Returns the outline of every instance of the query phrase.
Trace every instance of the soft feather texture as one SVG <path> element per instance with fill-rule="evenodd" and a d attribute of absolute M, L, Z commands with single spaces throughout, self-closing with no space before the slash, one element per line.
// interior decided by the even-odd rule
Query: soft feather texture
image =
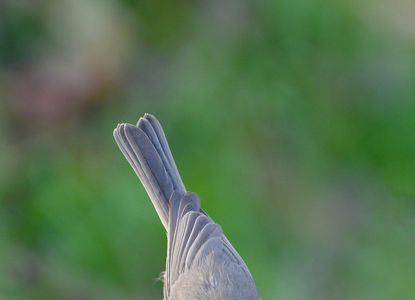
<path fill-rule="evenodd" d="M 196 194 L 187 192 L 178 171 L 161 125 L 155 117 L 146 113 L 138 122 L 136 126 L 129 124 L 119 124 L 114 131 L 114 137 L 120 149 L 140 179 L 152 202 L 168 235 L 168 249 L 164 279 L 164 299 L 169 300 L 188 300 L 192 299 L 209 300 L 229 300 L 233 299 L 246 300 L 255 300 L 260 298 L 251 275 L 245 263 L 223 234 L 220 226 L 213 222 L 200 207 L 200 202 Z"/>

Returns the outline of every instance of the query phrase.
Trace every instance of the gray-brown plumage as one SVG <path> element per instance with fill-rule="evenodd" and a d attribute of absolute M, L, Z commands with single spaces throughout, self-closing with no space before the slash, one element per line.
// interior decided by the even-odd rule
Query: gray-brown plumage
<path fill-rule="evenodd" d="M 140 179 L 152 202 L 168 235 L 166 270 L 164 274 L 164 300 L 256 300 L 260 298 L 253 279 L 245 263 L 224 235 L 219 225 L 213 222 L 200 207 L 200 202 L 196 194 L 187 192 L 178 171 L 161 125 L 155 117 L 146 113 L 138 122 L 136 126 L 129 124 L 120 124 L 114 131 L 114 137 L 120 149 Z"/>

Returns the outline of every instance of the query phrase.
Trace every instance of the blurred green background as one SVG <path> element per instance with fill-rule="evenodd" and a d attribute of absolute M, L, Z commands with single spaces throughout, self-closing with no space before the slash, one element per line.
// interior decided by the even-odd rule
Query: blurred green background
<path fill-rule="evenodd" d="M 414 2 L 409 0 L 320 1 L 300 0 L 261 1 L 237 0 L 223 1 L 109 0 L 17 1 L 0 1 L 0 211 L 0 299 L 162 299 L 162 283 L 156 280 L 163 269 L 166 249 L 165 233 L 141 185 L 113 141 L 112 131 L 118 122 L 135 122 L 145 111 L 155 114 L 162 122 L 187 188 L 198 193 L 205 209 L 222 227 L 248 264 L 264 299 L 405 300 L 415 298 L 415 39 Z"/>

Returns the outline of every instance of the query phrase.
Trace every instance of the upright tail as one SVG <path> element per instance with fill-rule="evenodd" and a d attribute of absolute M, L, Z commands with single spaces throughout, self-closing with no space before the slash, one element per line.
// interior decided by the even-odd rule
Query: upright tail
<path fill-rule="evenodd" d="M 167 231 L 169 224 L 169 199 L 174 192 L 184 195 L 186 191 L 170 150 L 168 143 L 162 128 L 158 120 L 153 116 L 149 114 L 145 114 L 138 122 L 136 126 L 129 124 L 119 124 L 114 131 L 114 137 L 120 149 L 140 179 L 152 202 L 162 222 Z"/>

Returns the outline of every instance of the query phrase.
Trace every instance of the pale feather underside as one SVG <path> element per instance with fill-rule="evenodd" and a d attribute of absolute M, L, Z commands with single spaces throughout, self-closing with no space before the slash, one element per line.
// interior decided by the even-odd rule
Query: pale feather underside
<path fill-rule="evenodd" d="M 171 300 L 182 299 L 220 299 L 224 300 L 239 299 L 260 299 L 252 278 L 243 260 L 223 234 L 220 226 L 214 223 L 200 207 L 200 203 L 196 194 L 187 192 L 178 171 L 161 125 L 154 116 L 146 114 L 138 122 L 136 127 L 130 124 L 120 124 L 114 131 L 114 137 L 120 149 L 140 179 L 148 194 L 168 234 L 168 249 L 164 279 L 164 297 Z M 223 293 L 219 293 L 219 289 L 224 289 Z M 218 271 L 211 274 L 212 270 Z"/>

